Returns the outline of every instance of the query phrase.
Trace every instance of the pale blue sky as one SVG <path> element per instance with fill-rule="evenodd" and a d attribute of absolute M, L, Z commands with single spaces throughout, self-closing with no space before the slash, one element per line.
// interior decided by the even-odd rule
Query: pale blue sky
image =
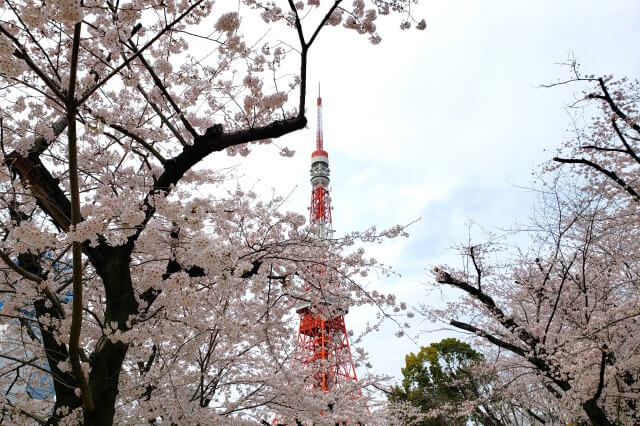
<path fill-rule="evenodd" d="M 579 86 L 541 89 L 537 86 L 567 77 L 567 70 L 559 65 L 572 51 L 586 73 L 639 76 L 640 1 L 547 1 L 464 1 L 446 0 L 423 2 L 415 14 L 428 20 L 427 31 L 400 31 L 396 22 L 378 25 L 384 42 L 374 47 L 359 37 L 339 38 L 328 31 L 320 36 L 310 59 L 309 129 L 276 141 L 298 151 L 293 159 L 282 159 L 273 148 L 259 146 L 249 158 L 216 159 L 216 164 L 239 164 L 243 185 L 287 194 L 297 185 L 286 207 L 306 214 L 309 197 L 309 157 L 315 143 L 315 81 L 322 80 L 325 144 L 330 156 L 332 175 L 333 220 L 338 234 L 375 225 L 381 228 L 422 218 L 410 230 L 411 237 L 376 249 L 379 259 L 392 266 L 403 276 L 381 280 L 371 276 L 367 288 L 391 292 L 408 301 L 439 302 L 428 299 L 420 283 L 431 278 L 423 272 L 438 263 L 455 263 L 456 259 L 449 246 L 466 238 L 466 224 L 470 219 L 489 230 L 510 227 L 516 220 L 526 221 L 532 211 L 533 195 L 517 187 L 531 185 L 531 171 L 552 156 L 554 151 L 569 135 L 570 119 L 563 109 Z M 406 353 L 420 349 L 408 339 L 395 339 L 396 328 L 389 322 L 381 333 L 368 336 L 364 342 L 375 371 L 399 377 Z M 347 318 L 347 326 L 358 332 L 371 312 L 353 311 Z M 424 334 L 418 342 L 423 345 L 442 338 L 443 334 Z"/>

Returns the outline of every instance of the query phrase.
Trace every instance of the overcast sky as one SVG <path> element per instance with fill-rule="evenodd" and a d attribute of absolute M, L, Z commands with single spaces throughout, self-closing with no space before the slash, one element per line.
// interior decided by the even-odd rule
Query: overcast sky
<path fill-rule="evenodd" d="M 378 24 L 383 40 L 379 46 L 372 46 L 363 38 L 330 33 L 331 28 L 320 36 L 310 58 L 309 128 L 276 142 L 297 151 L 295 158 L 281 158 L 273 148 L 259 147 L 247 158 L 215 158 L 216 165 L 238 164 L 241 185 L 267 191 L 274 187 L 282 195 L 294 190 L 285 208 L 306 214 L 310 196 L 309 159 L 315 143 L 315 82 L 322 81 L 325 149 L 329 152 L 332 184 L 333 220 L 337 235 L 375 225 L 380 229 L 421 219 L 409 229 L 411 237 L 378 247 L 374 254 L 383 262 L 392 266 L 402 276 L 382 279 L 372 276 L 364 283 L 368 288 L 393 293 L 409 303 L 440 303 L 435 294 L 427 295 L 422 283 L 432 278 L 426 272 L 437 264 L 458 262 L 450 246 L 466 239 L 466 223 L 472 221 L 491 231 L 511 227 L 516 221 L 526 222 L 532 211 L 534 196 L 520 187 L 532 185 L 532 170 L 553 156 L 553 151 L 569 136 L 570 120 L 563 108 L 582 87 L 538 88 L 568 76 L 568 70 L 558 65 L 573 53 L 586 73 L 639 77 L 640 1 L 589 0 L 483 1 L 443 0 L 424 2 L 415 11 L 416 17 L 427 19 L 427 31 L 401 31 L 397 21 Z M 406 353 L 420 350 L 410 339 L 393 337 L 397 326 L 388 322 L 381 332 L 363 340 L 375 371 L 399 377 Z M 372 312 L 354 310 L 346 317 L 347 327 L 359 332 Z M 422 333 L 417 342 L 423 346 L 454 333 Z M 412 334 L 429 328 L 429 324 L 414 324 Z"/>

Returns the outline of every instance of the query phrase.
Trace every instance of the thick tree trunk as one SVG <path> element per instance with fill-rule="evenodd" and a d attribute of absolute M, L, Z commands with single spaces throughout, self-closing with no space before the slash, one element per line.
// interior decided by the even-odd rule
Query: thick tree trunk
<path fill-rule="evenodd" d="M 53 379 L 53 383 L 56 399 L 54 406 L 53 415 L 47 421 L 46 425 L 57 425 L 60 418 L 57 411 L 63 407 L 67 407 L 71 411 L 81 406 L 83 401 L 75 394 L 74 390 L 77 385 L 75 378 L 70 372 L 62 372 L 58 367 L 58 363 L 68 361 L 68 353 L 66 345 L 57 343 L 53 329 L 47 322 L 52 321 L 60 320 L 60 314 L 50 302 L 48 307 L 44 298 L 34 301 L 34 308 L 38 322 L 42 343 L 47 359 L 48 366 Z M 29 253 L 23 253 L 18 256 L 18 261 L 21 267 L 28 271 L 40 276 L 42 275 L 39 256 Z"/>
<path fill-rule="evenodd" d="M 110 327 L 112 323 L 117 323 L 118 329 L 123 332 L 130 330 L 127 321 L 137 313 L 138 305 L 133 290 L 130 272 L 130 247 L 126 246 L 116 247 L 110 247 L 103 243 L 94 253 L 95 258 L 92 262 L 103 281 L 106 298 L 106 306 L 104 322 L 106 327 Z M 97 426 L 112 425 L 115 412 L 115 406 L 118 393 L 118 383 L 122 365 L 129 345 L 121 342 L 114 342 L 104 337 L 98 341 L 90 360 L 92 369 L 89 378 L 89 386 L 95 402 L 95 410 L 90 413 L 85 413 L 85 425 Z"/>
<path fill-rule="evenodd" d="M 75 377 L 69 372 L 62 372 L 58 367 L 58 363 L 68 361 L 68 353 L 66 345 L 58 343 L 51 328 L 39 321 L 43 345 L 47 358 L 49 369 L 52 375 L 55 394 L 56 397 L 53 410 L 53 414 L 47 421 L 46 425 L 57 425 L 60 419 L 59 410 L 65 407 L 70 411 L 82 406 L 82 401 L 75 393 L 75 389 L 77 385 Z M 59 319 L 58 312 L 51 308 L 47 308 L 44 298 L 34 302 L 36 314 L 39 319 L 48 317 Z"/>
<path fill-rule="evenodd" d="M 611 422 L 607 417 L 605 412 L 599 407 L 596 400 L 591 399 L 582 404 L 582 406 L 590 421 L 592 425 L 597 426 L 615 426 L 615 423 Z"/>
<path fill-rule="evenodd" d="M 92 359 L 92 369 L 89 380 L 89 385 L 94 398 L 95 408 L 93 412 L 89 413 L 85 413 L 85 419 L 84 424 L 88 426 L 103 426 L 112 425 L 115 412 L 115 406 L 118 393 L 118 382 L 122 364 L 129 346 L 120 342 L 114 344 L 106 339 L 101 339 L 98 345 L 99 347 Z"/>

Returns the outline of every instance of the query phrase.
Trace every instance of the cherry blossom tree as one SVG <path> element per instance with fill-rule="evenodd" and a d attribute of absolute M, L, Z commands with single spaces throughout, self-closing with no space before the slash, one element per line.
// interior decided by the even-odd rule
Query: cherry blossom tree
<path fill-rule="evenodd" d="M 484 346 L 501 378 L 504 396 L 522 401 L 540 423 L 553 424 L 557 422 L 589 423 L 595 425 L 634 424 L 639 421 L 640 387 L 640 338 L 638 334 L 640 317 L 639 202 L 637 180 L 640 163 L 637 153 L 640 136 L 638 108 L 638 82 L 625 79 L 616 81 L 611 77 L 582 76 L 573 63 L 573 79 L 557 84 L 586 84 L 587 88 L 569 108 L 576 125 L 576 136 L 564 146 L 546 172 L 555 177 L 541 189 L 541 201 L 531 226 L 526 231 L 532 235 L 531 250 L 514 254 L 512 250 L 503 250 L 496 241 L 459 247 L 468 267 L 462 269 L 443 266 L 434 268 L 435 282 L 460 290 L 460 296 L 443 310 L 427 309 L 425 313 L 435 320 L 445 320 L 456 329 L 475 335 L 474 341 Z"/>
<path fill-rule="evenodd" d="M 372 303 L 382 307 L 396 303 L 392 298 L 359 289 L 356 278 L 379 265 L 359 251 L 345 252 L 358 239 L 372 241 L 403 232 L 399 227 L 379 234 L 372 230 L 333 241 L 319 241 L 308 232 L 300 215 L 280 212 L 282 198 L 268 199 L 225 185 L 225 172 L 194 167 L 213 152 L 248 155 L 253 144 L 269 144 L 272 139 L 304 128 L 309 50 L 327 25 L 367 36 L 373 44 L 381 41 L 376 29 L 377 16 L 396 13 L 403 29 L 426 27 L 412 18 L 409 0 L 319 4 L 319 0 L 281 2 L 244 0 L 230 6 L 202 0 L 173 1 L 4 0 L 0 25 L 0 148 L 1 152 L 0 197 L 2 281 L 1 422 L 53 424 L 244 424 L 271 417 L 274 410 L 287 418 L 314 419 L 334 400 L 332 415 L 341 420 L 366 419 L 365 403 L 351 403 L 360 391 L 341 388 L 325 395 L 308 395 L 308 375 L 293 362 L 294 306 L 298 301 L 341 300 L 348 305 Z M 345 285 L 330 291 L 313 272 L 321 263 Z M 37 399 L 25 388 L 52 379 L 54 394 Z M 217 196 L 197 196 L 197 187 Z M 293 152 L 284 147 L 279 154 L 287 156 Z M 364 377 L 362 387 L 376 379 Z"/>

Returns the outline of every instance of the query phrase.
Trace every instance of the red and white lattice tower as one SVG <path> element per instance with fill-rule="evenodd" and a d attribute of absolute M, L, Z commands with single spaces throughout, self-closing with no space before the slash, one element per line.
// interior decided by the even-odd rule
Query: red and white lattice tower
<path fill-rule="evenodd" d="M 344 317 L 348 309 L 339 307 L 325 298 L 322 303 L 308 304 L 297 309 L 300 319 L 298 338 L 299 359 L 313 371 L 312 388 L 327 391 L 347 381 L 357 381 L 356 371 L 352 359 Z M 317 128 L 316 149 L 311 156 L 311 187 L 310 223 L 313 233 L 320 239 L 330 238 L 332 233 L 331 202 L 329 191 L 329 168 L 328 155 L 323 146 L 322 115 L 322 100 L 318 92 L 317 105 Z M 330 294 L 333 292 L 330 286 L 338 287 L 338 282 L 331 273 L 319 267 L 313 273 L 322 280 L 320 285 Z"/>

